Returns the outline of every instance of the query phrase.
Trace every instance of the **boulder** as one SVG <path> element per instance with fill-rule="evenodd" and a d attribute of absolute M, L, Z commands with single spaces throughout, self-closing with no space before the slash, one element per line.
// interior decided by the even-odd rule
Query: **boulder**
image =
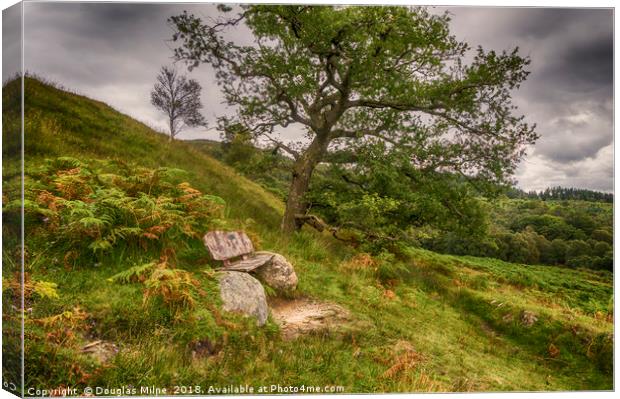
<path fill-rule="evenodd" d="M 259 279 L 272 288 L 280 291 L 289 292 L 295 290 L 297 286 L 298 280 L 297 276 L 293 267 L 282 255 L 259 250 L 256 255 L 273 255 L 271 260 L 253 271 Z"/>
<path fill-rule="evenodd" d="M 256 317 L 258 326 L 264 325 L 268 317 L 268 306 L 266 300 L 264 289 L 259 281 L 247 273 L 234 271 L 222 271 L 219 277 L 220 287 L 220 294 L 223 304 L 222 308 L 226 311 L 233 312 L 237 312 L 249 316 Z"/>

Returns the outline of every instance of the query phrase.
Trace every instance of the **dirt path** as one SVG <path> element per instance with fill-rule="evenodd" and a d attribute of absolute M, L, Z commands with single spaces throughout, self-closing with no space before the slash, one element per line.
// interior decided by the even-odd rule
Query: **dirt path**
<path fill-rule="evenodd" d="M 314 332 L 334 330 L 343 324 L 351 320 L 350 313 L 344 308 L 338 305 L 331 303 L 301 298 L 303 299 L 288 300 L 278 299 L 270 301 L 269 305 L 274 319 L 280 326 L 284 339 L 294 339 L 300 335 Z"/>

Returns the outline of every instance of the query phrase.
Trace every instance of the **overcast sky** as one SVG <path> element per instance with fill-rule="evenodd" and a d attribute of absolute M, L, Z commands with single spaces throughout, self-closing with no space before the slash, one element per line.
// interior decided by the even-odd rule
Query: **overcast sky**
<path fill-rule="evenodd" d="M 607 9 L 492 8 L 451 7 L 453 34 L 473 47 L 481 45 L 486 49 L 511 49 L 518 45 L 522 54 L 531 56 L 531 75 L 514 96 L 515 102 L 528 121 L 537 124 L 541 137 L 520 166 L 516 175 L 519 187 L 528 190 L 558 185 L 613 191 L 613 10 Z M 149 94 L 160 66 L 172 63 L 171 30 L 166 23 L 167 18 L 185 10 L 206 15 L 214 14 L 214 7 L 209 5 L 167 4 L 57 3 L 25 3 L 25 64 L 27 69 L 90 97 L 104 101 L 121 111 L 165 131 L 165 117 L 156 111 L 150 103 Z M 203 101 L 206 117 L 212 121 L 226 110 L 209 67 L 204 65 L 188 73 L 203 85 Z M 218 132 L 193 130 L 181 134 L 181 138 L 218 138 Z M 12 72 L 10 66 L 4 63 L 3 80 Z M 294 138 L 298 133 L 291 129 L 287 134 Z"/>

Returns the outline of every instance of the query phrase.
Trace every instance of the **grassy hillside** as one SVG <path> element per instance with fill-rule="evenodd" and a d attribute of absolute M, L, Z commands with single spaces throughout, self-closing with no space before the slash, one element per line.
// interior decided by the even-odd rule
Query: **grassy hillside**
<path fill-rule="evenodd" d="M 116 111 L 103 103 L 62 91 L 29 77 L 26 83 L 25 112 L 27 121 L 25 138 L 26 166 L 39 164 L 45 158 L 71 155 L 77 157 L 122 159 L 135 161 L 146 167 L 171 166 L 188 170 L 196 184 L 207 191 L 217 192 L 229 202 L 232 218 L 250 214 L 263 224 L 276 223 L 283 205 L 275 200 L 257 185 L 239 176 L 192 146 L 181 141 L 176 141 L 170 146 L 166 136 L 131 118 Z M 19 88 L 16 81 L 4 90 L 4 97 L 10 97 L 11 91 Z M 6 145 L 3 149 L 5 157 L 15 153 L 19 150 Z M 15 173 L 15 165 L 8 165 L 6 173 Z M 19 111 L 16 106 L 4 112 Z"/>
<path fill-rule="evenodd" d="M 99 386 L 112 388 L 150 386 L 173 388 L 200 386 L 203 393 L 211 385 L 343 386 L 346 392 L 387 392 L 556 390 L 612 390 L 613 318 L 613 285 L 611 273 L 505 263 L 494 259 L 449 256 L 412 248 L 397 258 L 388 254 L 375 257 L 358 253 L 327 237 L 308 230 L 286 238 L 277 231 L 283 204 L 274 196 L 188 143 L 168 143 L 166 137 L 97 101 L 63 91 L 29 78 L 26 83 L 26 183 L 39 190 L 30 194 L 51 193 L 54 200 L 38 202 L 35 216 L 26 223 L 26 269 L 30 283 L 26 338 L 26 387 Z M 89 250 L 91 226 L 78 231 L 71 243 L 82 251 L 66 258 L 71 249 L 63 233 L 76 224 L 58 222 L 54 231 L 45 215 L 57 216 L 52 204 L 78 205 L 76 194 L 65 187 L 97 187 L 83 206 L 97 206 L 109 188 L 122 188 L 132 205 L 137 195 L 153 197 L 150 186 L 181 201 L 180 181 L 203 194 L 221 197 L 227 205 L 191 229 L 198 230 L 221 226 L 247 229 L 260 248 L 282 253 L 296 268 L 300 284 L 294 298 L 308 297 L 334 302 L 349 309 L 354 320 L 339 331 L 303 336 L 294 341 L 283 341 L 273 320 L 260 329 L 247 319 L 220 311 L 214 268 L 194 231 L 165 236 L 166 244 L 120 240 L 109 248 Z M 16 144 L 4 136 L 3 209 L 4 215 L 3 288 L 5 321 L 15 320 L 18 314 L 8 306 L 17 293 L 13 272 L 18 262 L 16 255 L 17 232 L 10 223 L 15 214 L 10 205 L 19 196 Z M 172 306 L 137 278 L 125 284 L 109 281 L 112 276 L 148 262 L 174 262 L 174 277 L 186 276 L 187 289 L 195 291 L 194 306 Z M 85 342 L 102 339 L 118 346 L 118 354 L 107 362 L 97 362 L 80 351 Z M 14 82 L 4 88 L 4 134 L 17 124 L 18 113 L 9 95 L 17 89 Z M 144 189 L 144 176 L 155 176 L 155 169 L 182 177 L 165 177 Z M 199 343 L 209 343 L 205 356 L 191 356 Z M 5 345 L 5 364 L 15 358 Z M 191 217 L 190 207 L 181 209 L 182 217 Z M 68 211 L 61 216 L 69 220 L 76 215 Z"/>

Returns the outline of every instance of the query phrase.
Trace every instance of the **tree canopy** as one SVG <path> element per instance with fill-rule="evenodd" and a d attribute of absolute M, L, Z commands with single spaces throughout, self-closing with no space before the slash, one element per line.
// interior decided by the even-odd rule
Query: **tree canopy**
<path fill-rule="evenodd" d="M 517 49 L 502 52 L 474 50 L 450 34 L 448 14 L 434 15 L 421 7 L 388 7 L 265 6 L 246 6 L 234 15 L 227 14 L 231 10 L 220 5 L 221 17 L 207 21 L 187 13 L 171 17 L 170 22 L 175 30 L 173 40 L 181 43 L 174 51 L 176 59 L 187 61 L 191 69 L 205 62 L 216 71 L 216 77 L 228 104 L 236 107 L 235 120 L 221 119 L 222 123 L 239 123 L 249 128 L 253 134 L 275 142 L 294 159 L 293 176 L 282 226 L 286 232 L 301 226 L 300 219 L 308 210 L 306 195 L 314 169 L 321 162 L 355 162 L 359 144 L 383 142 L 388 150 L 395 146 L 406 152 L 409 163 L 421 173 L 450 172 L 464 177 L 500 183 L 507 181 L 528 145 L 537 139 L 534 127 L 525 123 L 522 116 L 516 115 L 510 94 L 526 79 L 529 60 L 519 55 Z M 290 145 L 277 134 L 294 123 L 305 130 L 308 141 L 302 145 Z M 228 38 L 228 31 L 245 24 L 253 36 L 252 44 L 242 44 Z"/>

